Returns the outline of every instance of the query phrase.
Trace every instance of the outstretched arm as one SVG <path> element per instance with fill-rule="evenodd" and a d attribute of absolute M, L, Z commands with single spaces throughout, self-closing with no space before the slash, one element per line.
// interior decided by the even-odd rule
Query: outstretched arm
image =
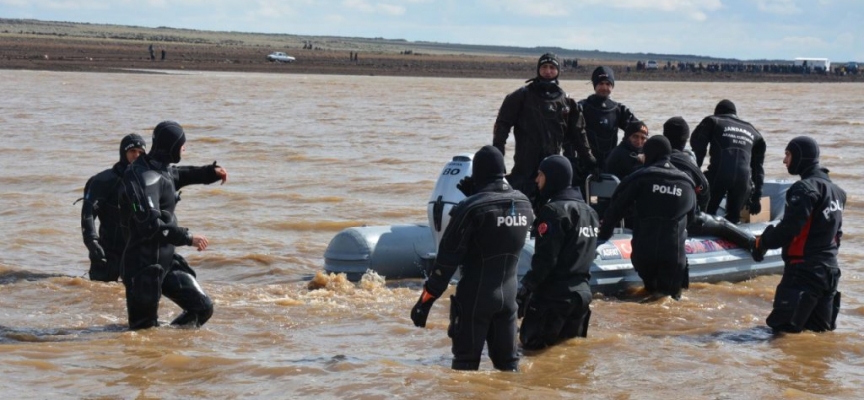
<path fill-rule="evenodd" d="M 175 166 L 170 169 L 174 178 L 175 189 L 179 189 L 185 186 L 195 184 L 210 184 L 221 180 L 223 185 L 227 180 L 228 175 L 226 170 L 215 162 L 213 164 L 204 166 Z"/>

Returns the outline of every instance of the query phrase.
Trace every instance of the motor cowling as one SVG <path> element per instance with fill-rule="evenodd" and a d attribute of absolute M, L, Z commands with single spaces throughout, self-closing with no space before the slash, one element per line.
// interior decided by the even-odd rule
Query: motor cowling
<path fill-rule="evenodd" d="M 427 214 L 429 225 L 435 240 L 435 249 L 437 251 L 440 240 L 450 220 L 450 212 L 453 207 L 466 197 L 457 187 L 460 180 L 467 176 L 471 176 L 473 154 L 461 154 L 453 157 L 451 161 L 446 164 L 439 175 L 434 189 L 429 199 L 427 207 Z"/>

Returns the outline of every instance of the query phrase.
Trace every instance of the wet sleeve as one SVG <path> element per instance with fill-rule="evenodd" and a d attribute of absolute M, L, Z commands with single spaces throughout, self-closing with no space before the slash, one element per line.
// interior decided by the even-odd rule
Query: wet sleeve
<path fill-rule="evenodd" d="M 590 169 L 596 166 L 597 162 L 591 150 L 587 135 L 585 120 L 581 105 L 568 97 L 568 104 L 570 108 L 570 112 L 568 116 L 567 133 L 563 148 L 563 155 L 569 159 L 573 165 L 577 165 L 576 160 L 578 160 L 578 165 L 584 168 Z"/>
<path fill-rule="evenodd" d="M 91 177 L 85 185 L 81 213 L 81 224 L 83 240 L 86 244 L 99 238 L 98 236 L 95 224 L 96 215 L 98 211 L 98 200 L 94 191 L 94 178 Z"/>
<path fill-rule="evenodd" d="M 766 144 L 763 137 L 760 135 L 754 143 L 751 156 L 751 176 L 754 186 L 754 195 L 760 197 L 761 197 L 764 180 L 764 166 L 763 168 L 766 150 Z"/>
<path fill-rule="evenodd" d="M 550 272 L 554 270 L 566 239 L 566 234 L 570 227 L 565 226 L 565 222 L 550 206 L 546 205 L 539 210 L 535 224 L 535 248 L 531 263 L 531 268 L 522 279 L 522 284 L 532 291 L 545 281 Z"/>
<path fill-rule="evenodd" d="M 219 166 L 214 161 L 214 164 L 196 167 L 194 166 L 171 166 L 171 172 L 174 179 L 175 188 L 179 189 L 185 186 L 195 184 L 210 184 L 221 180 L 214 170 Z"/>
<path fill-rule="evenodd" d="M 497 148 L 503 154 L 505 154 L 505 147 L 510 131 L 516 123 L 519 117 L 521 107 L 524 100 L 525 90 L 521 89 L 506 96 L 499 110 L 493 129 L 493 146 Z"/>
<path fill-rule="evenodd" d="M 768 230 L 761 236 L 762 247 L 770 249 L 779 248 L 790 244 L 796 236 L 800 234 L 805 226 L 810 221 L 814 206 L 818 199 L 820 193 L 802 181 L 798 181 L 790 187 L 786 194 L 786 202 L 784 216 L 774 229 Z"/>
<path fill-rule="evenodd" d="M 608 240 L 612 235 L 615 227 L 621 219 L 623 219 L 627 211 L 635 200 L 638 189 L 638 182 L 632 178 L 639 176 L 637 174 L 631 174 L 621 182 L 613 193 L 611 201 L 604 214 L 601 224 L 598 240 Z"/>
<path fill-rule="evenodd" d="M 187 228 L 177 226 L 175 217 L 170 213 L 159 209 L 159 202 L 163 189 L 163 177 L 154 178 L 156 174 L 152 172 L 152 176 L 145 177 L 133 171 L 126 171 L 123 182 L 124 196 L 132 213 L 130 223 L 130 228 L 137 237 L 152 238 L 157 235 L 161 235 L 165 241 L 176 246 L 191 245 L 193 240 Z"/>
<path fill-rule="evenodd" d="M 714 127 L 714 122 L 709 116 L 708 118 L 703 119 L 693 132 L 690 141 L 691 147 L 696 157 L 697 166 L 701 167 L 705 158 L 710 141 L 712 132 Z"/>
<path fill-rule="evenodd" d="M 441 239 L 432 271 L 426 282 L 426 289 L 434 296 L 439 297 L 446 290 L 453 275 L 462 263 L 475 230 L 470 211 L 466 207 L 464 200 L 451 210 L 451 219 Z"/>

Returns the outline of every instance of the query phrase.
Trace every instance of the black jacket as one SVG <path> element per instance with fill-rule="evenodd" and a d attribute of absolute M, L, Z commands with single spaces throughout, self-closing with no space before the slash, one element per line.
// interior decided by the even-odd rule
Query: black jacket
<path fill-rule="evenodd" d="M 586 165 L 595 163 L 585 135 L 585 123 L 580 107 L 556 85 L 547 83 L 534 82 L 516 90 L 505 98 L 498 112 L 493 131 L 493 145 L 504 155 L 506 142 L 512 127 L 516 142 L 513 166 L 508 180 L 518 189 L 522 190 L 524 185 L 532 185 L 540 162 L 547 156 L 562 153 L 575 162 L 576 154 Z"/>
<path fill-rule="evenodd" d="M 580 193 L 572 188 L 567 188 L 552 196 L 551 200 L 539 209 L 534 223 L 535 251 L 532 259 L 531 268 L 522 280 L 522 284 L 533 292 L 541 292 L 549 296 L 566 295 L 579 284 L 587 283 L 590 278 L 590 267 L 596 255 L 597 233 L 599 229 L 598 217 L 595 211 L 584 202 Z"/>
<path fill-rule="evenodd" d="M 107 254 L 121 255 L 126 244 L 120 228 L 120 215 L 119 194 L 123 173 L 129 164 L 121 161 L 116 163 L 111 169 L 107 169 L 91 177 L 85 185 L 81 216 L 81 226 L 84 243 L 97 240 Z M 99 222 L 98 235 L 95 221 L 98 217 Z"/>
<path fill-rule="evenodd" d="M 763 165 L 766 149 L 766 144 L 761 134 L 749 123 L 740 119 L 734 114 L 711 115 L 703 119 L 693 132 L 690 143 L 697 159 L 697 165 L 701 167 L 706 155 L 710 152 L 710 163 L 705 174 L 709 179 L 711 185 L 719 185 L 719 187 L 731 187 L 741 184 L 752 185 L 756 195 L 761 196 L 764 179 L 764 170 Z"/>
<path fill-rule="evenodd" d="M 618 143 L 618 130 L 626 128 L 628 124 L 638 120 L 629 108 L 608 98 L 599 96 L 595 94 L 578 102 L 582 109 L 585 120 L 585 127 L 589 145 L 598 165 L 605 166 L 605 160 Z"/>
<path fill-rule="evenodd" d="M 634 147 L 630 144 L 629 140 L 625 138 L 612 151 L 607 157 L 604 169 L 605 172 L 615 175 L 620 181 L 636 170 L 642 167 L 642 163 L 638 160 L 638 155 L 642 154 L 642 150 Z"/>
<path fill-rule="evenodd" d="M 767 229 L 761 237 L 762 246 L 766 248 L 783 248 L 782 257 L 787 264 L 806 263 L 812 265 L 837 266 L 837 256 L 842 234 L 842 216 L 846 201 L 846 193 L 831 181 L 828 176 L 828 170 L 817 165 L 801 175 L 802 179 L 794 183 L 786 193 L 786 204 L 783 218 L 774 229 Z"/>
<path fill-rule="evenodd" d="M 667 157 L 662 157 L 658 161 L 639 170 L 626 177 L 617 188 L 603 218 L 599 235 L 599 240 L 608 240 L 612 235 L 614 227 L 632 208 L 634 212 L 634 220 L 631 259 L 635 262 L 647 260 L 662 262 L 670 262 L 677 261 L 681 266 L 686 262 L 685 253 L 686 227 L 694 217 L 697 209 L 694 183 L 686 174 L 673 166 Z"/>
<path fill-rule="evenodd" d="M 517 269 L 519 257 L 534 219 L 530 202 L 525 195 L 513 189 L 501 179 L 483 187 L 475 194 L 463 200 L 451 210 L 451 219 L 441 239 L 434 267 L 426 283 L 426 290 L 437 298 L 444 292 L 457 269 L 461 266 L 461 276 L 457 288 L 457 296 L 471 296 L 471 302 L 483 303 L 491 309 L 511 309 L 516 312 L 515 296 L 517 287 Z"/>

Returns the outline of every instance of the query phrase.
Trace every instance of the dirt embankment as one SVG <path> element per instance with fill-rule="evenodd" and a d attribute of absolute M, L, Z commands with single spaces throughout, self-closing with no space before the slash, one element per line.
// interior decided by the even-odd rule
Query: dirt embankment
<path fill-rule="evenodd" d="M 339 43 L 340 50 L 315 45 L 312 49 L 305 49 L 298 40 L 291 43 L 245 42 L 241 40 L 170 40 L 152 41 L 146 37 L 133 40 L 104 34 L 99 37 L 70 36 L 64 33 L 40 33 L 3 30 L 0 34 L 0 69 L 14 69 L 107 72 L 126 70 L 187 70 L 319 74 L 528 79 L 533 75 L 536 58 L 523 55 L 460 54 L 403 52 L 385 48 L 379 49 L 362 43 L 369 40 L 358 39 L 356 43 L 346 39 Z M 862 81 L 864 74 L 845 76 L 808 74 L 788 74 L 709 72 L 705 71 L 685 72 L 667 70 L 635 71 L 635 62 L 588 59 L 580 59 L 578 68 L 566 67 L 562 70 L 562 80 L 589 80 L 591 71 L 598 65 L 613 65 L 618 80 L 693 81 L 722 81 L 839 82 Z M 284 51 L 297 58 L 295 62 L 288 64 L 268 62 L 265 55 L 273 51 Z M 156 60 L 150 60 L 149 47 L 152 43 Z M 163 61 L 161 52 L 164 48 L 166 54 Z"/>

